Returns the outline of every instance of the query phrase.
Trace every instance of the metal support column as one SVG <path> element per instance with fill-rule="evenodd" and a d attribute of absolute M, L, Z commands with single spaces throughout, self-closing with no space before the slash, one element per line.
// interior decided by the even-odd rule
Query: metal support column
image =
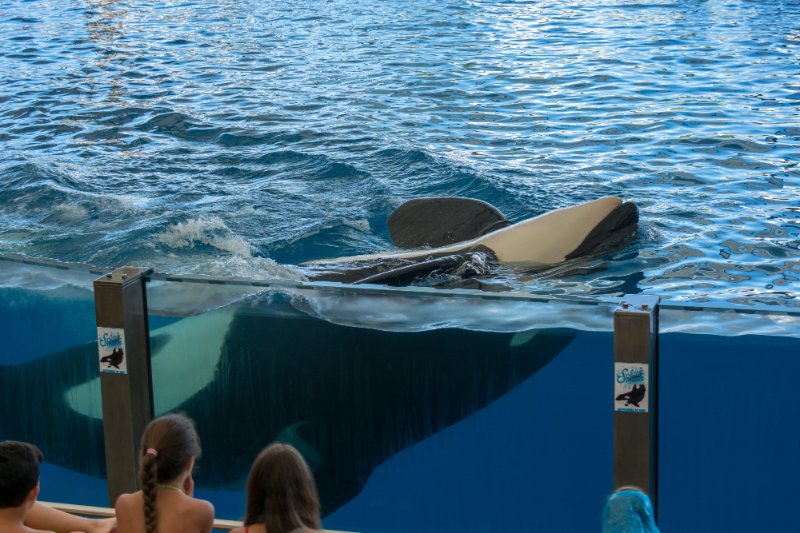
<path fill-rule="evenodd" d="M 118 495 L 138 491 L 138 477 L 137 468 L 141 436 L 146 426 L 153 417 L 153 402 L 149 336 L 145 282 L 145 276 L 152 270 L 139 268 L 123 267 L 94 281 L 94 290 L 99 358 L 106 465 L 107 469 L 109 504 L 113 507 Z"/>
<path fill-rule="evenodd" d="M 614 416 L 614 487 L 635 486 L 643 490 L 650 496 L 655 510 L 657 510 L 658 450 L 658 314 L 660 297 L 645 295 L 626 295 L 614 312 L 615 411 Z"/>

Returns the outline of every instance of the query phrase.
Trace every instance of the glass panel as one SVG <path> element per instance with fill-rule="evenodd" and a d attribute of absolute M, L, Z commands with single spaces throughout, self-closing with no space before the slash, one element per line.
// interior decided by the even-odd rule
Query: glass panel
<path fill-rule="evenodd" d="M 213 501 L 221 518 L 241 518 L 244 508 L 244 485 L 251 462 L 263 446 L 277 439 L 295 444 L 313 468 L 323 504 L 326 528 L 361 531 L 524 530 L 589 530 L 596 527 L 597 516 L 612 485 L 613 411 L 607 401 L 611 379 L 597 379 L 610 373 L 613 349 L 611 305 L 586 305 L 508 297 L 419 291 L 319 286 L 249 289 L 249 296 L 198 315 L 174 318 L 151 313 L 154 396 L 157 411 L 182 410 L 197 420 L 204 450 L 197 478 L 198 493 Z M 183 297 L 196 291 L 187 283 L 162 282 L 149 286 L 149 294 L 169 310 L 163 290 Z M 520 513 L 536 500 L 537 513 Z"/>
<path fill-rule="evenodd" d="M 612 313 L 616 302 L 557 301 L 516 294 L 299 284 L 155 276 L 148 284 L 156 412 L 183 410 L 196 419 L 205 446 L 197 478 L 200 496 L 213 501 L 221 518 L 240 518 L 244 509 L 243 489 L 249 465 L 261 447 L 276 439 L 294 443 L 314 468 L 328 528 L 359 531 L 508 530 L 575 531 L 594 529 L 613 480 L 611 372 L 613 356 Z M 800 402 L 796 401 L 795 376 L 800 375 L 800 311 L 684 305 L 662 303 L 660 348 L 659 519 L 662 530 L 792 530 L 797 490 L 793 482 L 800 473 Z M 42 448 L 48 462 L 42 469 L 42 499 L 107 506 L 92 281 L 103 272 L 77 266 L 37 265 L 0 259 L 0 438 L 32 441 Z"/>
<path fill-rule="evenodd" d="M 95 315 L 91 284 L 96 275 L 86 271 L 0 260 L 0 323 L 2 327 L 0 346 L 0 439 L 22 440 L 36 444 L 44 453 L 46 462 L 41 471 L 41 500 L 107 506 L 103 435 L 101 419 L 100 388 L 88 389 L 77 395 L 76 388 L 97 378 L 98 374 Z"/>
<path fill-rule="evenodd" d="M 796 530 L 798 491 L 796 480 L 800 475 L 800 403 L 797 396 L 797 378 L 800 374 L 800 316 L 723 312 L 663 310 L 661 318 L 660 355 L 659 501 L 659 522 L 663 531 L 724 531 L 728 532 L 787 531 Z M 705 334 L 687 334 L 691 331 L 705 331 Z"/>

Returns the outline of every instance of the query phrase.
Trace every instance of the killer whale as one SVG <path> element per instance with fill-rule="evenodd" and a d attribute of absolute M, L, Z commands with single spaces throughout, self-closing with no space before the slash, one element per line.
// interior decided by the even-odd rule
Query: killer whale
<path fill-rule="evenodd" d="M 646 388 L 644 384 L 635 384 L 630 392 L 621 394 L 616 397 L 616 401 L 626 401 L 625 406 L 633 405 L 639 408 L 639 403 L 645 398 Z"/>
<path fill-rule="evenodd" d="M 105 363 L 114 368 L 119 369 L 122 362 L 124 358 L 124 353 L 122 349 L 114 348 L 112 354 L 101 358 L 100 361 L 101 363 Z"/>
<path fill-rule="evenodd" d="M 366 283 L 408 284 L 418 277 L 436 270 L 455 272 L 465 277 L 488 273 L 487 264 L 494 262 L 530 271 L 594 253 L 617 245 L 634 231 L 638 222 L 638 210 L 634 203 L 608 196 L 574 206 L 558 209 L 512 224 L 493 206 L 479 200 L 463 198 L 418 198 L 402 204 L 389 218 L 389 230 L 394 243 L 404 249 L 379 253 L 317 260 L 302 263 L 313 280 L 332 281 L 361 284 Z"/>
<path fill-rule="evenodd" d="M 533 335 L 444 329 L 408 334 L 362 330 L 298 316 L 290 301 L 283 316 L 272 317 L 265 328 L 263 316 L 252 313 L 250 302 L 225 309 L 216 315 L 185 318 L 153 336 L 154 368 L 160 359 L 177 377 L 173 386 L 159 393 L 162 409 L 185 411 L 198 421 L 207 454 L 197 478 L 202 486 L 242 489 L 238 484 L 261 445 L 276 438 L 297 439 L 314 455 L 320 492 L 328 514 L 360 493 L 371 471 L 393 454 L 469 416 L 542 368 L 570 343 L 574 335 L 563 330 L 545 331 Z M 551 212 L 513 225 L 488 204 L 457 199 L 462 214 L 456 217 L 452 199 L 418 199 L 395 212 L 389 221 L 393 240 L 400 246 L 416 249 L 333 260 L 347 274 L 342 279 L 356 283 L 403 283 L 424 271 L 439 268 L 480 270 L 482 262 L 495 261 L 533 266 L 590 254 L 637 220 L 636 207 L 611 198 Z M 101 478 L 105 471 L 95 342 L 71 347 L 36 360 L 14 365 L 0 365 L 0 437 L 34 441 L 44 450 L 50 462 Z M 176 342 L 193 336 L 192 331 L 218 331 L 221 346 L 204 345 L 207 351 L 197 369 L 165 356 Z M 240 443 L 236 454 L 230 454 L 231 440 L 244 429 L 261 437 Z M 347 396 L 362 386 L 368 376 L 368 392 L 361 396 Z M 344 360 L 353 365 L 344 376 L 339 374 Z M 29 399 L 24 415 L 18 410 L 21 398 Z M 254 397 L 268 405 L 268 409 L 254 408 Z M 262 397 L 254 396 L 264 383 L 269 384 Z M 199 370 L 202 380 L 185 379 Z M 527 247 L 531 253 L 522 258 L 518 252 Z M 305 389 L 294 382 L 314 384 Z"/>
<path fill-rule="evenodd" d="M 575 335 L 567 329 L 539 330 L 535 333 L 492 333 L 448 328 L 412 333 L 353 328 L 310 317 L 293 308 L 291 295 L 270 293 L 209 313 L 180 319 L 154 331 L 152 342 L 156 408 L 185 411 L 197 421 L 204 451 L 197 475 L 198 487 L 242 491 L 241 483 L 252 460 L 264 444 L 277 438 L 295 441 L 310 457 L 326 513 L 330 513 L 360 493 L 372 471 L 396 453 L 473 414 L 543 368 L 571 342 Z M 51 463 L 98 477 L 105 476 L 103 432 L 96 381 L 99 373 L 97 343 L 89 342 L 16 364 L 0 364 L 0 437 L 36 442 Z M 202 341 L 204 331 L 222 339 L 216 346 Z M 196 352 L 206 346 L 208 354 Z"/>

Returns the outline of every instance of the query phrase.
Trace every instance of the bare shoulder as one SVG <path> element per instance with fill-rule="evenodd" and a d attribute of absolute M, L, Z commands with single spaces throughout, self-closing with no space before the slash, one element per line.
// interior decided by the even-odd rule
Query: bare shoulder
<path fill-rule="evenodd" d="M 144 520 L 143 511 L 143 503 L 141 490 L 131 494 L 123 494 L 118 497 L 115 504 L 115 511 L 117 526 L 118 533 L 127 533 L 139 530 L 142 526 Z"/>
<path fill-rule="evenodd" d="M 196 522 L 205 530 L 207 526 L 209 532 L 213 523 L 215 515 L 215 510 L 212 504 L 208 501 L 195 498 L 188 498 L 189 500 L 187 510 L 191 513 L 192 517 L 196 518 Z"/>
<path fill-rule="evenodd" d="M 209 501 L 195 498 L 192 498 L 192 504 L 194 509 L 199 512 L 209 515 L 213 519 L 215 511 L 213 504 Z"/>
<path fill-rule="evenodd" d="M 117 515 L 120 515 L 120 513 L 126 514 L 132 510 L 136 504 L 141 501 L 140 492 L 129 494 L 121 494 L 117 499 L 115 505 L 115 510 Z"/>

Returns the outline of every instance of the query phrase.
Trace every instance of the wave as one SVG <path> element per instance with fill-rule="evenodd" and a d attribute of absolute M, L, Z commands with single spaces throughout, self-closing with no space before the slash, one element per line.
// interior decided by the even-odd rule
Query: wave
<path fill-rule="evenodd" d="M 198 244 L 204 244 L 223 251 L 242 257 L 252 257 L 253 247 L 246 239 L 233 233 L 221 218 L 215 216 L 211 217 L 200 217 L 173 224 L 157 237 L 157 242 L 174 249 L 191 248 Z"/>

